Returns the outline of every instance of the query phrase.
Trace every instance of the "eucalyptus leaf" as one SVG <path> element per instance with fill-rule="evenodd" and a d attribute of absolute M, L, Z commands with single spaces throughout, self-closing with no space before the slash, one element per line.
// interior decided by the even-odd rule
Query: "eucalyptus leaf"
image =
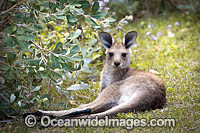
<path fill-rule="evenodd" d="M 97 43 L 97 39 L 93 39 L 87 44 L 91 46 L 92 45 L 96 43 Z"/>
<path fill-rule="evenodd" d="M 27 41 L 34 40 L 35 36 L 32 34 L 26 34 L 22 36 L 17 36 L 17 39 L 23 40 Z"/>
<path fill-rule="evenodd" d="M 89 8 L 90 6 L 90 2 L 85 0 L 83 0 L 78 3 L 80 3 L 82 8 L 85 9 Z"/>
<path fill-rule="evenodd" d="M 98 11 L 99 7 L 100 7 L 98 2 L 96 1 L 95 1 L 92 7 L 91 13 L 96 13 Z"/>
<path fill-rule="evenodd" d="M 78 19 L 73 15 L 72 14 L 68 14 L 67 17 L 68 21 L 72 23 L 74 23 L 78 21 Z"/>
<path fill-rule="evenodd" d="M 8 53 L 7 56 L 7 60 L 10 65 L 14 64 L 13 63 L 16 59 L 16 54 L 14 53 Z"/>
<path fill-rule="evenodd" d="M 86 18 L 86 20 L 92 27 L 96 29 L 100 29 L 102 27 L 96 23 L 92 18 Z"/>
<path fill-rule="evenodd" d="M 83 84 L 77 84 L 73 85 L 66 89 L 69 90 L 74 90 L 72 91 L 77 90 L 81 90 L 89 88 L 89 85 L 85 83 Z"/>
<path fill-rule="evenodd" d="M 72 40 L 80 36 L 82 31 L 79 29 L 78 29 L 74 32 L 73 32 L 71 37 L 69 38 Z"/>
<path fill-rule="evenodd" d="M 103 18 L 107 15 L 106 14 L 105 12 L 96 12 L 95 14 L 91 15 L 92 17 L 98 19 Z"/>
<path fill-rule="evenodd" d="M 83 58 L 84 58 L 87 52 L 88 48 L 89 47 L 85 46 L 81 48 L 81 50 Z"/>
<path fill-rule="evenodd" d="M 28 44 L 26 42 L 19 40 L 17 40 L 18 44 L 21 49 L 25 51 L 28 50 Z"/>
<path fill-rule="evenodd" d="M 80 49 L 78 45 L 75 45 L 70 51 L 70 55 L 73 55 L 80 51 Z"/>
<path fill-rule="evenodd" d="M 39 91 L 41 87 L 40 86 L 36 86 L 32 91 L 33 92 Z"/>

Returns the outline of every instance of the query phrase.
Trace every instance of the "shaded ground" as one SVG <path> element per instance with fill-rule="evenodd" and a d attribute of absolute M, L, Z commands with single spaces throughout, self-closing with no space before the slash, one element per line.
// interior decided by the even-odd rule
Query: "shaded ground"
<path fill-rule="evenodd" d="M 173 15 L 156 18 L 148 18 L 139 20 L 132 24 L 125 26 L 126 31 L 135 30 L 137 31 L 139 35 L 134 48 L 133 49 L 131 67 L 138 69 L 142 69 L 147 71 L 151 71 L 160 76 L 165 82 L 167 90 L 167 98 L 168 100 L 166 106 L 162 109 L 152 110 L 154 111 L 139 112 L 135 114 L 119 114 L 119 118 L 146 118 L 150 120 L 154 118 L 176 118 L 176 127 L 154 127 L 150 128 L 146 127 L 136 127 L 131 131 L 145 131 L 160 132 L 161 130 L 170 131 L 192 131 L 200 131 L 200 59 L 200 29 L 199 16 L 195 16 L 183 14 L 171 14 Z M 39 129 L 39 126 L 32 128 L 27 128 L 22 121 L 20 122 L 15 122 L 11 124 L 2 126 L 0 131 L 9 132 L 7 131 L 16 132 L 34 132 L 57 131 L 64 132 L 68 131 L 72 132 L 76 131 L 89 132 L 103 131 L 114 132 L 126 131 L 126 129 L 116 127 L 112 128 L 73 128 L 53 128 Z M 87 95 L 86 99 L 83 97 L 75 99 L 78 104 L 85 103 L 94 100 L 98 92 L 97 88 L 99 83 L 92 88 L 76 92 L 76 94 L 82 96 Z M 65 100 L 64 96 L 54 96 L 56 97 L 52 103 Z M 116 28 L 113 32 L 117 33 Z M 59 107 L 54 109 L 60 109 Z"/>

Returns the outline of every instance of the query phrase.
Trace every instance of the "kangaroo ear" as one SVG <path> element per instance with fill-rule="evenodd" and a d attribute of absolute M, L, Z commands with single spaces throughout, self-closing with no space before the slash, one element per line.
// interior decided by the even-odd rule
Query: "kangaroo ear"
<path fill-rule="evenodd" d="M 112 42 L 113 44 L 113 40 L 110 34 L 105 32 L 100 32 L 99 35 L 99 37 L 103 45 L 106 49 L 111 48 Z"/>
<path fill-rule="evenodd" d="M 125 42 L 124 42 L 126 49 L 129 49 L 134 43 L 137 37 L 137 32 L 135 31 L 132 31 L 128 32 L 125 36 Z"/>

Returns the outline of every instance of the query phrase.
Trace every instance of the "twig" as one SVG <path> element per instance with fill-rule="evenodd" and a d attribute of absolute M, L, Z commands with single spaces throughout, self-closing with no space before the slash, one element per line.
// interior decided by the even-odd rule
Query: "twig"
<path fill-rule="evenodd" d="M 2 120 L 1 122 L 0 120 L 0 124 L 2 124 L 7 123 L 5 124 L 10 123 L 13 121 L 11 120 Z"/>
<path fill-rule="evenodd" d="M 30 42 L 32 43 L 38 48 L 43 51 L 50 53 L 51 53 L 53 52 L 41 47 L 35 43 L 31 40 Z"/>
<path fill-rule="evenodd" d="M 10 11 L 16 7 L 22 4 L 28 0 L 24 0 L 22 1 L 17 3 L 10 8 L 5 11 L 1 12 L 0 15 L 2 15 L 9 12 Z"/>

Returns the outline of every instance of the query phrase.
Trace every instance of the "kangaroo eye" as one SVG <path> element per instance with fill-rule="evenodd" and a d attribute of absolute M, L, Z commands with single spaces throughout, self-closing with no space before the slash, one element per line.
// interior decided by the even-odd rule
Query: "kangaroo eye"
<path fill-rule="evenodd" d="M 110 58 L 111 57 L 114 55 L 111 51 L 109 54 Z"/>
<path fill-rule="evenodd" d="M 125 57 L 126 57 L 127 54 L 126 53 L 122 53 L 122 56 Z"/>

